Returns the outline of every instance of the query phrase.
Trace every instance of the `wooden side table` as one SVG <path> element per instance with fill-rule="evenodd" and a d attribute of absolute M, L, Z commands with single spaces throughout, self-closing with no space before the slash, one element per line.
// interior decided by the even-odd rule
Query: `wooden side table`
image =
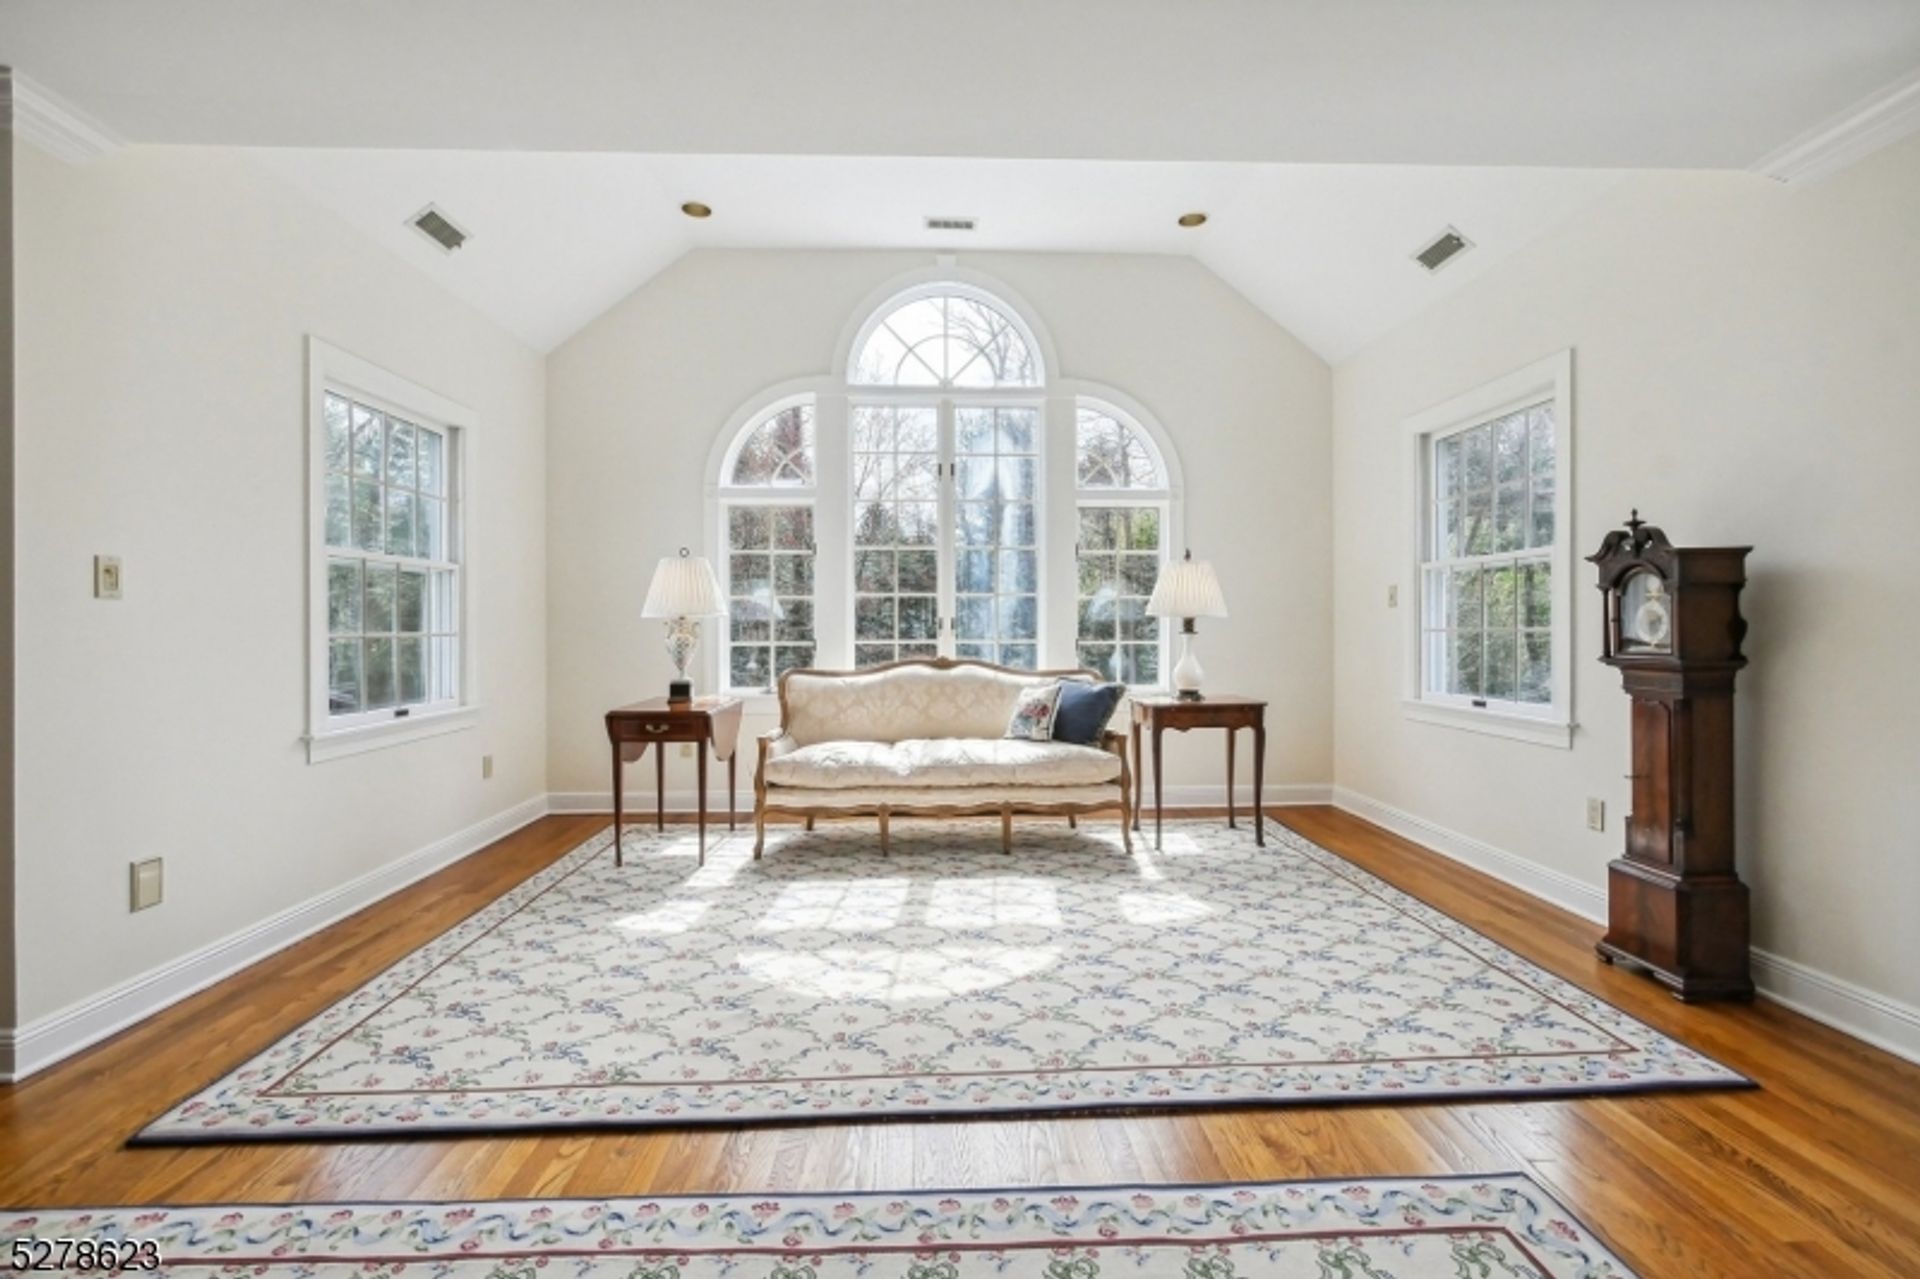
<path fill-rule="evenodd" d="M 1195 728 L 1222 728 L 1226 730 L 1228 827 L 1237 828 L 1233 780 L 1236 736 L 1241 727 L 1251 728 L 1254 736 L 1253 799 L 1257 845 L 1264 847 L 1262 800 L 1265 740 L 1264 713 L 1267 702 L 1233 695 L 1209 695 L 1199 699 L 1182 699 L 1175 697 L 1143 697 L 1132 701 L 1131 726 L 1134 775 L 1140 779 L 1143 726 L 1151 736 L 1153 785 L 1155 806 L 1155 850 L 1160 848 L 1163 823 L 1162 738 L 1165 731 L 1187 732 Z M 1135 802 L 1134 829 L 1140 830 L 1140 804 Z"/>
<path fill-rule="evenodd" d="M 616 866 L 624 865 L 620 840 L 623 821 L 623 774 L 625 764 L 640 759 L 649 745 L 656 749 L 656 829 L 664 831 L 664 773 L 667 744 L 684 742 L 697 743 L 699 862 L 704 865 L 708 749 L 728 764 L 728 830 L 735 829 L 737 748 L 744 704 L 736 698 L 704 697 L 685 703 L 670 703 L 662 697 L 610 710 L 605 717 L 612 754 Z"/>

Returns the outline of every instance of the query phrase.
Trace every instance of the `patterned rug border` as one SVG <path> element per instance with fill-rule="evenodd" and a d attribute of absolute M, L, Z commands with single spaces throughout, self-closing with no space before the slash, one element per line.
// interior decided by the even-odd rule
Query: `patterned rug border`
<path fill-rule="evenodd" d="M 1410 1189 L 1451 1186 L 1517 1193 L 1565 1250 L 1585 1250 L 1579 1275 L 1638 1279 L 1609 1241 L 1535 1175 L 1512 1169 L 1493 1172 L 1168 1182 L 1138 1181 L 1060 1185 L 937 1187 L 902 1190 L 774 1191 L 495 1198 L 421 1198 L 273 1202 L 245 1200 L 192 1204 L 171 1203 L 0 1208 L 0 1246 L 27 1235 L 12 1232 L 44 1225 L 69 1231 L 65 1238 L 127 1239 L 161 1224 L 152 1214 L 221 1219 L 231 1233 L 263 1223 L 232 1220 L 234 1214 L 327 1216 L 334 1223 L 344 1214 L 453 1209 L 461 1226 L 479 1227 L 506 1208 L 524 1209 L 522 1226 L 541 1210 L 620 1208 L 690 1209 L 700 1219 L 763 1218 L 762 1208 L 799 1210 L 808 1205 L 888 1204 L 909 1209 L 957 1213 L 967 1198 L 1043 1202 L 1060 1211 L 1060 1200 L 1097 1196 L 1178 1198 L 1205 1195 L 1246 1205 L 1249 1196 L 1338 1186 L 1351 1201 L 1385 1203 Z M 588 1236 L 562 1246 L 528 1244 L 517 1250 L 464 1249 L 452 1233 L 429 1251 L 405 1254 L 406 1262 L 433 1265 L 466 1259 L 607 1257 L 617 1259 L 663 1255 L 829 1258 L 854 1254 L 938 1253 L 956 1248 L 960 1241 L 948 1239 L 805 1245 L 716 1240 L 713 1246 L 655 1243 L 608 1249 L 604 1242 L 587 1248 Z M 1220 1225 L 1198 1240 L 1165 1229 L 1155 1237 L 1118 1238 L 1091 1230 L 1091 1217 L 1078 1224 L 1083 1232 L 1004 1244 L 1005 1249 L 1169 1247 L 1206 1248 L 1247 1242 L 1333 1238 L 1373 1239 L 1448 1233 L 1504 1233 L 1549 1277 L 1563 1273 L 1527 1246 L 1543 1244 L 1509 1222 L 1469 1221 L 1448 1232 L 1409 1224 L 1401 1219 L 1384 1225 L 1354 1223 L 1259 1236 Z M 400 1254 L 300 1253 L 263 1262 L 257 1256 L 208 1253 L 166 1257 L 163 1268 L 216 1269 L 264 1264 L 369 1266 L 400 1258 Z"/>
<path fill-rule="evenodd" d="M 401 992 L 371 995 L 430 952 L 463 949 L 453 938 L 469 931 L 489 932 L 563 880 L 583 870 L 612 846 L 611 824 L 501 893 L 278 1037 L 172 1103 L 124 1142 L 129 1147 L 325 1140 L 380 1141 L 543 1132 L 564 1133 L 896 1122 L 1059 1116 L 1090 1113 L 1149 1115 L 1197 1109 L 1230 1110 L 1278 1107 L 1422 1104 L 1440 1098 L 1465 1103 L 1637 1095 L 1651 1093 L 1758 1088 L 1751 1078 L 1649 1024 L 1597 994 L 1533 962 L 1476 927 L 1437 908 L 1269 816 L 1265 819 L 1268 833 L 1290 849 L 1410 914 L 1439 934 L 1457 931 L 1496 952 L 1498 963 L 1458 937 L 1450 938 L 1488 965 L 1557 998 L 1566 994 L 1593 1002 L 1630 1025 L 1679 1046 L 1724 1073 L 1719 1077 L 1481 1089 L 1417 1086 L 1370 1092 L 1246 1097 L 1164 1096 L 1145 1102 L 1096 1098 L 1046 1101 L 1039 1104 L 981 1105 L 787 1114 L 681 1113 L 658 1117 L 628 1115 L 572 1118 L 556 1121 L 422 1122 L 379 1128 L 348 1124 L 307 1125 L 292 1129 L 160 1130 L 160 1125 L 198 1097 L 310 1026 L 361 1000 L 382 1007 Z"/>

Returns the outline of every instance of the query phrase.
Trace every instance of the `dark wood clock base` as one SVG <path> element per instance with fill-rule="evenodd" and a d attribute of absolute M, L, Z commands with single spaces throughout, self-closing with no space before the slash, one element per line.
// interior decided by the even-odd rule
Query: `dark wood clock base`
<path fill-rule="evenodd" d="M 1609 864 L 1609 930 L 1595 951 L 1607 963 L 1619 962 L 1641 969 L 1669 988 L 1681 1001 L 1750 1000 L 1754 995 L 1747 952 L 1749 902 L 1747 887 L 1731 876 L 1679 876 L 1623 858 Z"/>

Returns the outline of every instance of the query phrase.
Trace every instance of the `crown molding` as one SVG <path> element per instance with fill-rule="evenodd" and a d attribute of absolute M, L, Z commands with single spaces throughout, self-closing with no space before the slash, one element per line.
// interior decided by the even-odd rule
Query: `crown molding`
<path fill-rule="evenodd" d="M 125 142 L 104 126 L 16 72 L 11 78 L 12 126 L 14 134 L 67 163 L 80 164 L 119 149 Z"/>
<path fill-rule="evenodd" d="M 1846 111 L 1784 145 L 1753 165 L 1751 171 L 1789 184 L 1821 180 L 1920 129 L 1920 71 L 1916 71 L 1866 97 Z"/>

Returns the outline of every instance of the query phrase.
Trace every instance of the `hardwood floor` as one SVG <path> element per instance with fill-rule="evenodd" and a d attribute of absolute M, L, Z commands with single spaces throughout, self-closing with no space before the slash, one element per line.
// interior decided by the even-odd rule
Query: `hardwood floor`
<path fill-rule="evenodd" d="M 1920 1069 L 1772 1005 L 1683 1007 L 1649 980 L 1603 966 L 1591 952 L 1598 928 L 1336 810 L 1292 807 L 1276 814 L 1283 823 L 1760 1082 L 1759 1090 L 1457 1105 L 1384 1105 L 964 1121 L 914 1121 L 598 1134 L 127 1149 L 123 1140 L 170 1103 L 233 1065 L 608 824 L 605 815 L 552 816 L 87 1052 L 0 1093 L 0 1205 L 600 1195 L 741 1190 L 818 1190 L 1315 1177 L 1527 1170 L 1552 1189 L 1646 1276 L 1920 1276 Z"/>

